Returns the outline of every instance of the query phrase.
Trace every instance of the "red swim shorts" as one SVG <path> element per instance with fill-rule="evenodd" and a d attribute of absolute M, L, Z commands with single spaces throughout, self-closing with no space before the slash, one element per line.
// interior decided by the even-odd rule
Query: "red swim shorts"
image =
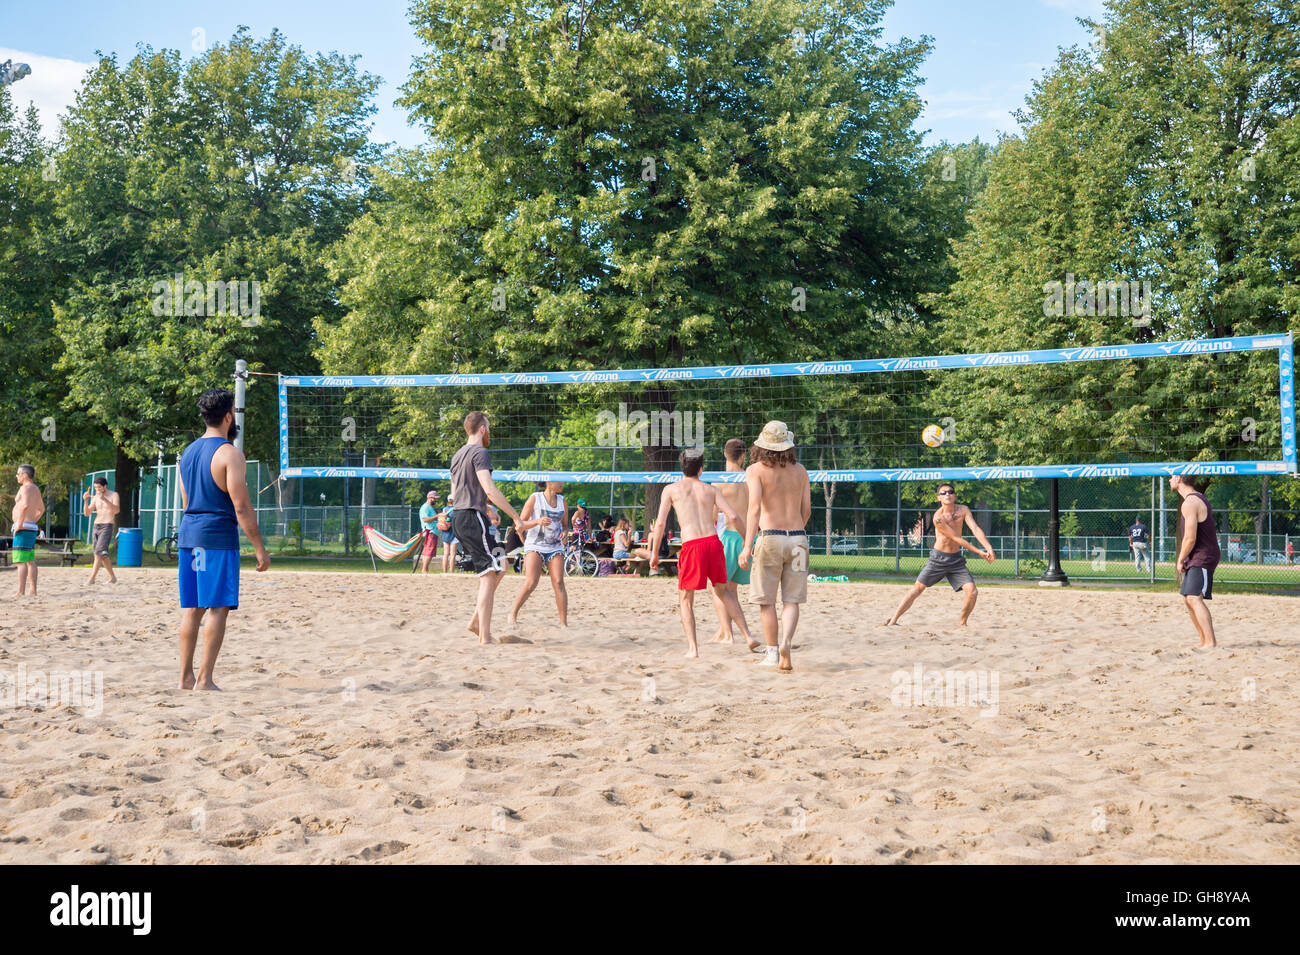
<path fill-rule="evenodd" d="M 678 573 L 679 589 L 695 591 L 708 589 L 710 585 L 726 584 L 727 579 L 726 564 L 724 552 L 720 539 L 714 535 L 686 541 L 682 546 L 678 556 Z"/>
<path fill-rule="evenodd" d="M 422 556 L 428 558 L 436 555 L 437 546 L 439 538 L 436 532 L 428 530 L 423 530 L 424 537 L 422 553 Z"/>

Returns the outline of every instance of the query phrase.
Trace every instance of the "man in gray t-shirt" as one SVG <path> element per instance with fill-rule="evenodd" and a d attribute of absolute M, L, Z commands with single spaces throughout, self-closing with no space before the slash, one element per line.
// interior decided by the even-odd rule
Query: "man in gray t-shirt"
<path fill-rule="evenodd" d="M 457 451 L 451 462 L 451 500 L 456 501 L 452 522 L 458 545 L 480 580 L 475 612 L 467 628 L 478 636 L 481 644 L 492 643 L 491 618 L 495 591 L 504 573 L 504 564 L 491 533 L 491 523 L 487 511 L 489 501 L 511 517 L 517 532 L 522 534 L 519 515 L 493 482 L 488 448 L 490 444 L 490 424 L 484 412 L 474 411 L 467 414 L 464 424 L 468 442 Z"/>

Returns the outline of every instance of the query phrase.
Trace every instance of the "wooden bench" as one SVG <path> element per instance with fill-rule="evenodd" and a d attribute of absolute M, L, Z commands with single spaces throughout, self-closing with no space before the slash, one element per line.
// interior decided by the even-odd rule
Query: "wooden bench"
<path fill-rule="evenodd" d="M 37 537 L 36 544 L 59 553 L 61 564 L 74 566 L 78 558 L 74 547 L 81 541 L 76 538 L 49 538 Z M 6 566 L 12 564 L 12 536 L 0 537 L 0 562 Z"/>
<path fill-rule="evenodd" d="M 50 550 L 57 550 L 60 556 L 61 565 L 75 566 L 78 556 L 75 549 L 80 540 L 76 538 L 38 538 L 37 544 L 43 544 Z"/>

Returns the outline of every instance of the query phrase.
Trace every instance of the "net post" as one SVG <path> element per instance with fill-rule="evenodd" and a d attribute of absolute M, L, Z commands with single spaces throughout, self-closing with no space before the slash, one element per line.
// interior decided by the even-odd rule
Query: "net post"
<path fill-rule="evenodd" d="M 1014 576 L 1019 579 L 1020 565 L 1020 484 L 1018 480 L 1015 484 L 1015 497 L 1014 538 Z"/>
<path fill-rule="evenodd" d="M 235 364 L 234 383 L 234 418 L 238 431 L 233 444 L 242 452 L 244 447 L 245 400 L 248 373 L 246 360 L 238 359 Z"/>
<path fill-rule="evenodd" d="M 1058 478 L 1051 478 L 1049 486 L 1048 554 L 1048 565 L 1039 581 L 1040 586 L 1068 586 L 1070 582 L 1060 566 L 1059 549 L 1059 519 Z"/>
<path fill-rule="evenodd" d="M 896 481 L 896 500 L 894 538 L 895 562 L 895 572 L 899 574 L 901 565 L 900 566 L 901 520 L 901 481 Z"/>
<path fill-rule="evenodd" d="M 1153 475 L 1151 487 L 1151 531 L 1149 535 L 1152 539 L 1148 543 L 1149 552 L 1148 561 L 1149 581 L 1153 586 L 1155 582 L 1154 561 L 1156 520 L 1156 507 L 1157 485 L 1160 481 L 1159 477 Z"/>

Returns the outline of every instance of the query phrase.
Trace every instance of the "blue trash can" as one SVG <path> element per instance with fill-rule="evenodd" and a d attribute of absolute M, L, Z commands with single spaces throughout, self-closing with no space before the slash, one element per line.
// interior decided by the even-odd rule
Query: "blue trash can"
<path fill-rule="evenodd" d="M 142 547 L 143 541 L 142 530 L 138 528 L 122 528 L 118 530 L 117 541 L 117 550 L 116 565 L 123 567 L 140 567 L 142 563 Z"/>

